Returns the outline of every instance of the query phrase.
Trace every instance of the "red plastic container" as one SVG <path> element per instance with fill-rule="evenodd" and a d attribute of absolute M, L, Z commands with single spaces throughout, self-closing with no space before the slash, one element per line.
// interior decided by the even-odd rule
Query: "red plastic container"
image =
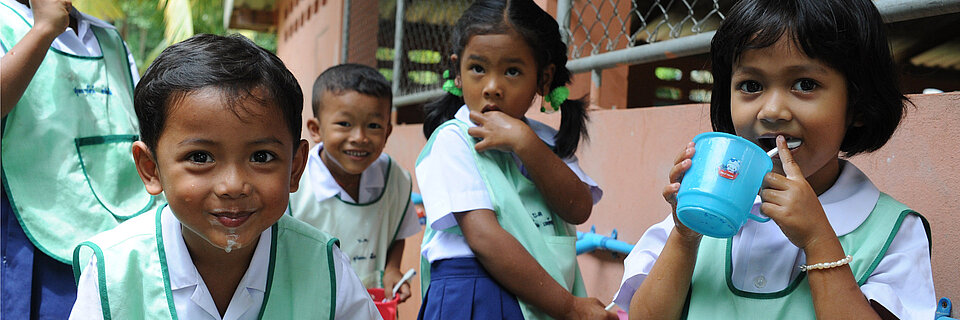
<path fill-rule="evenodd" d="M 397 319 L 397 308 L 399 300 L 399 296 L 395 296 L 394 299 L 384 301 L 385 297 L 385 288 L 371 288 L 367 290 L 378 310 L 384 320 L 393 320 Z"/>

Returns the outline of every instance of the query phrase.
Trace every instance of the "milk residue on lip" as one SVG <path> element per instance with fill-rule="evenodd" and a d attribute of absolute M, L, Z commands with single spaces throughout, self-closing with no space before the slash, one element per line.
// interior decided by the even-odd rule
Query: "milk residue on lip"
<path fill-rule="evenodd" d="M 239 236 L 235 234 L 233 230 L 231 230 L 231 233 L 226 235 L 226 246 L 224 249 L 226 253 L 230 253 L 234 248 L 240 249 L 240 246 L 237 241 Z"/>

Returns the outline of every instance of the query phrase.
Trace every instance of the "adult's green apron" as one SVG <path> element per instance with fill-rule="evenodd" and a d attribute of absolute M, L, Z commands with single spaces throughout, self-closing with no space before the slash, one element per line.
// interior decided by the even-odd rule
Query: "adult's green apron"
<path fill-rule="evenodd" d="M 738 290 L 732 283 L 732 238 L 723 239 L 704 237 L 699 247 L 697 261 L 691 281 L 691 289 L 686 319 L 815 319 L 815 312 L 809 285 L 806 273 L 802 273 L 783 290 L 771 293 L 755 293 Z M 903 204 L 882 192 L 876 205 L 866 220 L 852 232 L 838 238 L 847 255 L 853 256 L 850 267 L 859 287 L 864 284 L 880 262 L 897 233 L 904 218 L 911 214 L 915 214 L 920 217 L 926 230 L 928 242 L 930 238 L 929 225 L 923 217 Z"/>
<path fill-rule="evenodd" d="M 292 216 L 336 237 L 341 240 L 341 249 L 351 260 L 351 265 L 366 288 L 383 288 L 382 278 L 385 267 L 388 250 L 396 239 L 397 234 L 405 216 L 411 195 L 411 181 L 408 174 L 390 158 L 382 192 L 377 198 L 367 203 L 351 203 L 343 201 L 339 195 L 318 201 L 314 192 L 314 185 L 309 181 L 301 181 L 300 188 L 290 198 L 290 211 Z"/>
<path fill-rule="evenodd" d="M 474 147 L 474 139 L 467 134 L 468 124 L 455 118 L 446 122 L 434 131 L 435 133 L 452 124 L 458 127 L 471 143 L 470 148 L 481 176 L 486 186 L 498 220 L 502 228 L 515 237 L 553 279 L 576 296 L 585 297 L 586 293 L 577 263 L 575 245 L 576 239 L 574 227 L 563 220 L 549 209 L 545 201 L 533 182 L 523 175 L 509 153 L 497 151 L 486 151 L 479 154 Z M 544 311 L 519 299 L 517 299 L 525 319 L 551 319 Z M 426 294 L 430 279 L 429 273 L 430 263 L 421 257 L 421 281 L 422 295 Z M 418 158 L 417 163 L 432 152 L 433 144 L 437 136 L 433 134 Z M 422 243 L 426 243 L 438 233 L 427 225 Z M 463 235 L 460 228 L 455 226 L 441 231 Z"/>
<path fill-rule="evenodd" d="M 147 193 L 137 173 L 131 154 L 132 143 L 138 139 L 138 126 L 133 107 L 132 96 L 134 87 L 126 49 L 117 31 L 90 25 L 104 55 L 97 57 L 80 57 L 50 48 L 17 106 L 3 119 L 2 142 L 2 175 L 3 189 L 24 231 L 33 244 L 46 254 L 64 263 L 69 263 L 72 250 L 78 243 L 156 206 L 155 198 Z M 0 17 L 4 22 L 0 28 L 0 40 L 5 48 L 12 48 L 31 28 L 30 23 L 10 7 L 0 4 Z"/>
<path fill-rule="evenodd" d="M 78 245 L 73 254 L 73 265 L 75 277 L 79 279 L 81 269 L 89 263 L 90 254 L 81 254 L 84 248 L 91 249 L 96 258 L 101 305 L 104 319 L 177 319 L 162 235 L 161 216 L 165 206 L 157 209 L 155 215 L 145 214 L 130 220 L 120 227 L 98 235 Z M 325 318 L 334 319 L 336 308 L 336 275 L 332 247 L 338 243 L 337 239 L 285 214 L 272 227 L 270 258 L 263 303 L 259 319 L 314 319 Z"/>

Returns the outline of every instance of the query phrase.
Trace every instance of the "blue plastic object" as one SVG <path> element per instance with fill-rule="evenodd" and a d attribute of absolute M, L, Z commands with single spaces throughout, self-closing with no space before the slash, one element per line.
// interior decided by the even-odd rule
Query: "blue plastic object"
<path fill-rule="evenodd" d="M 728 238 L 736 234 L 748 218 L 765 223 L 770 218 L 761 218 L 749 212 L 762 183 L 764 175 L 772 169 L 772 161 L 760 147 L 744 138 L 721 132 L 708 132 L 697 135 L 694 139 L 696 145 L 691 167 L 684 175 L 677 197 L 677 216 L 681 223 L 701 234 L 718 238 Z"/>
<path fill-rule="evenodd" d="M 415 204 L 423 204 L 423 200 L 422 196 L 419 193 L 413 192 L 411 194 L 411 202 L 413 202 Z"/>
<path fill-rule="evenodd" d="M 598 249 L 602 249 L 619 253 L 628 254 L 631 252 L 634 246 L 622 241 L 616 240 L 617 234 L 616 228 L 614 229 L 609 237 L 600 235 L 595 232 L 595 226 L 591 226 L 590 232 L 585 233 L 578 231 L 577 233 L 576 250 L 578 255 Z"/>
<path fill-rule="evenodd" d="M 935 315 L 935 320 L 958 320 L 953 318 L 950 318 L 952 309 L 952 304 L 950 299 L 944 297 L 939 299 Z"/>

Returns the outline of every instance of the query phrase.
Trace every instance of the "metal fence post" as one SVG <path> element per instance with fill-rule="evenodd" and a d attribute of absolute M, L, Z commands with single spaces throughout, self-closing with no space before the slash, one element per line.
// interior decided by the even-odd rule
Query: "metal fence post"
<path fill-rule="evenodd" d="M 569 30 L 570 20 L 570 12 L 572 8 L 571 3 L 572 0 L 557 0 L 557 20 L 559 24 L 561 38 L 563 42 L 569 46 L 570 42 L 570 34 Z"/>
<path fill-rule="evenodd" d="M 350 8 L 351 0 L 343 0 L 343 19 L 341 49 L 341 63 L 348 63 L 349 45 L 349 37 L 350 15 Z"/>
<path fill-rule="evenodd" d="M 394 49 L 394 55 L 392 79 L 392 87 L 393 95 L 398 96 L 399 95 L 401 75 L 402 59 L 402 41 L 404 34 L 403 28 L 404 26 L 405 0 L 397 0 L 395 28 Z"/>

